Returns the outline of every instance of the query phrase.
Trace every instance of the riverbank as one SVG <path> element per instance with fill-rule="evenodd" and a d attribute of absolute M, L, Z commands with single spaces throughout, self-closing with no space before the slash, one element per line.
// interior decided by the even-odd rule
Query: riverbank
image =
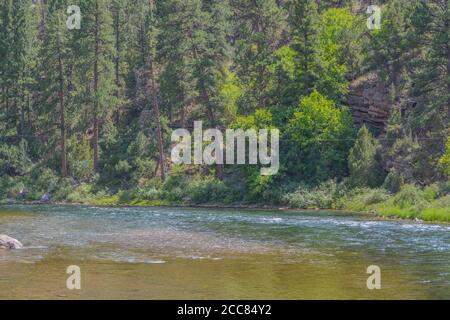
<path fill-rule="evenodd" d="M 348 212 L 358 214 L 369 214 L 373 216 L 395 220 L 412 220 L 421 222 L 450 223 L 450 208 L 430 207 L 418 212 L 412 208 L 404 208 L 384 206 L 379 206 L 365 210 L 355 211 L 351 207 L 333 208 L 312 208 L 308 209 L 302 208 L 297 208 L 290 206 L 278 206 L 258 204 L 237 204 L 233 205 L 213 204 L 181 204 L 154 202 L 133 202 L 129 203 L 109 202 L 108 199 L 100 199 L 87 203 L 90 205 L 99 206 L 142 207 L 181 207 L 204 208 L 237 209 L 281 210 L 283 211 L 296 210 L 302 210 L 309 211 L 313 210 L 317 211 L 330 210 L 337 212 Z"/>
<path fill-rule="evenodd" d="M 397 219 L 406 219 L 430 222 L 450 222 L 450 185 L 446 183 L 435 184 L 424 187 L 410 184 L 401 186 L 396 192 L 391 192 L 383 188 L 353 188 L 344 182 L 328 181 L 316 186 L 308 186 L 300 184 L 276 184 L 271 187 L 249 189 L 229 182 L 224 182 L 209 178 L 188 181 L 171 176 L 164 184 L 156 181 L 131 188 L 115 191 L 93 184 L 82 183 L 77 185 L 67 183 L 56 184 L 52 190 L 37 187 L 31 184 L 27 186 L 21 186 L 20 190 L 26 190 L 15 200 L 11 200 L 11 195 L 17 194 L 15 188 L 0 190 L 0 197 L 9 195 L 10 200 L 0 200 L 0 203 L 16 202 L 21 203 L 38 203 L 42 200 L 49 200 L 42 203 L 71 204 L 80 204 L 98 206 L 147 206 L 178 207 L 195 207 L 251 209 L 334 210 L 359 213 L 369 213 L 375 216 Z"/>

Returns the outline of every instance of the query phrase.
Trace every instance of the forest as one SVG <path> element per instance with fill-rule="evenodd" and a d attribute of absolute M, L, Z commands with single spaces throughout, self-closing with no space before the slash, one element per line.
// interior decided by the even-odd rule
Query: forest
<path fill-rule="evenodd" d="M 433 221 L 450 221 L 450 0 L 92 0 L 1 0 L 0 8 L 0 202 L 47 201 L 101 205 L 181 205 L 264 206 L 306 209 L 338 209 L 371 212 L 387 216 Z M 177 165 L 171 162 L 172 131 L 179 128 L 193 129 L 195 121 L 202 121 L 207 128 L 278 129 L 280 133 L 280 169 L 275 176 L 262 176 L 258 165 Z M 380 10 L 378 26 L 376 14 L 367 9 L 375 4 Z"/>

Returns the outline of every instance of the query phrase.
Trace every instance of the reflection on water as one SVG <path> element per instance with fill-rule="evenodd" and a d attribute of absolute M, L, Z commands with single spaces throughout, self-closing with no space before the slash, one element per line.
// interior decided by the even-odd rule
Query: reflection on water
<path fill-rule="evenodd" d="M 134 298 L 160 299 L 165 298 L 221 299 L 258 298 L 270 299 L 369 298 L 450 298 L 450 225 L 424 224 L 375 220 L 350 214 L 319 212 L 300 213 L 231 209 L 113 208 L 60 206 L 0 206 L 0 233 L 16 237 L 26 246 L 23 250 L 13 251 L 0 250 L 0 298 L 117 298 L 121 299 Z M 69 292 L 65 287 L 67 265 L 80 265 L 82 272 L 82 291 Z M 369 291 L 366 286 L 367 266 L 380 265 L 382 272 L 382 291 Z"/>

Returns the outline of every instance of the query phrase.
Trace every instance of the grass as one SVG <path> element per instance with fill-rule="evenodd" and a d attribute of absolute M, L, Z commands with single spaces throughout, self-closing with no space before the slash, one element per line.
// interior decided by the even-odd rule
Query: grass
<path fill-rule="evenodd" d="M 132 200 L 128 200 L 122 199 L 120 195 L 117 194 L 110 197 L 94 199 L 88 202 L 93 205 L 104 206 L 118 205 L 141 206 L 158 206 L 169 205 L 171 204 L 167 201 L 163 200 L 140 200 L 136 199 Z"/>
<path fill-rule="evenodd" d="M 413 207 L 403 208 L 383 204 L 377 207 L 374 211 L 378 214 L 384 216 L 393 218 L 410 219 L 417 219 L 429 222 L 450 222 L 450 208 L 441 208 L 432 206 L 427 208 L 422 209 L 418 209 Z"/>
<path fill-rule="evenodd" d="M 450 222 L 450 208 L 427 208 L 422 212 L 421 217 L 422 220 L 430 222 L 436 221 L 445 222 Z"/>

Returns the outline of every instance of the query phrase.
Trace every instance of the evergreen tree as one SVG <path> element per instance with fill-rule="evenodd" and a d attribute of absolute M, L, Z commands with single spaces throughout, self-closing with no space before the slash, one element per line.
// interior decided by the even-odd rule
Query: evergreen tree
<path fill-rule="evenodd" d="M 163 96 L 163 100 L 167 109 L 171 122 L 178 122 L 183 128 L 187 125 L 189 111 L 195 110 L 197 93 L 195 79 L 194 59 L 191 48 L 193 39 L 199 38 L 199 27 L 202 23 L 199 11 L 199 6 L 195 6 L 195 2 L 191 1 L 170 0 L 162 2 L 160 9 L 161 20 L 160 45 L 160 57 L 165 65 L 161 78 L 161 87 Z"/>
<path fill-rule="evenodd" d="M 428 130 L 446 130 L 450 119 L 450 0 L 419 0 L 412 18 L 413 33 L 412 37 L 413 44 L 417 45 L 421 51 L 421 55 L 417 56 L 415 67 L 414 85 L 413 92 L 420 100 L 419 111 L 416 117 L 416 126 Z"/>
<path fill-rule="evenodd" d="M 359 130 L 355 144 L 350 150 L 349 159 L 349 167 L 350 181 L 353 186 L 364 187 L 376 187 L 380 186 L 384 179 L 383 176 L 382 168 L 379 156 L 379 144 L 373 137 L 367 128 L 364 126 Z"/>
<path fill-rule="evenodd" d="M 271 66 L 274 61 L 274 53 L 285 43 L 286 19 L 286 13 L 284 8 L 278 5 L 275 0 L 267 0 L 245 1 L 233 0 L 231 3 L 235 14 L 234 18 L 237 22 L 235 25 L 235 43 L 236 57 L 235 61 L 237 66 L 236 71 L 243 90 L 243 94 L 239 101 L 239 105 L 243 113 L 248 113 L 260 108 L 265 108 L 269 107 L 271 92 L 273 88 L 271 86 Z"/>
<path fill-rule="evenodd" d="M 85 0 L 80 5 L 82 16 L 81 29 L 75 31 L 74 40 L 74 50 L 76 50 L 77 57 L 74 68 L 77 75 L 77 98 L 84 103 L 88 117 L 87 121 L 92 125 L 92 140 L 94 159 L 94 171 L 99 170 L 100 144 L 100 128 L 103 121 L 110 119 L 112 114 L 115 110 L 117 99 L 113 96 L 116 89 L 114 74 L 114 66 L 113 61 L 115 53 L 114 47 L 113 26 L 107 0 Z"/>
<path fill-rule="evenodd" d="M 318 78 L 317 72 L 318 58 L 318 54 L 317 50 L 318 46 L 318 27 L 320 22 L 317 1 L 313 0 L 294 0 L 291 6 L 290 25 L 292 29 L 292 47 L 296 52 L 296 61 L 299 71 L 299 75 L 296 81 L 300 89 L 301 95 L 309 95 L 315 87 L 316 82 Z"/>
<path fill-rule="evenodd" d="M 46 117 L 40 117 L 40 124 L 46 128 L 51 129 L 54 123 L 59 123 L 60 135 L 59 139 L 60 157 L 60 171 L 62 176 L 66 177 L 68 173 L 67 154 L 67 140 L 68 124 L 66 118 L 67 111 L 69 103 L 68 84 L 68 68 L 71 57 L 68 50 L 69 46 L 70 36 L 66 24 L 67 15 L 66 17 L 67 0 L 52 0 L 48 2 L 48 8 L 46 15 L 45 33 L 42 37 L 42 42 L 39 54 L 41 58 L 39 62 L 40 80 L 38 84 L 40 95 L 37 110 Z M 54 148 L 57 146 L 46 141 Z"/>

